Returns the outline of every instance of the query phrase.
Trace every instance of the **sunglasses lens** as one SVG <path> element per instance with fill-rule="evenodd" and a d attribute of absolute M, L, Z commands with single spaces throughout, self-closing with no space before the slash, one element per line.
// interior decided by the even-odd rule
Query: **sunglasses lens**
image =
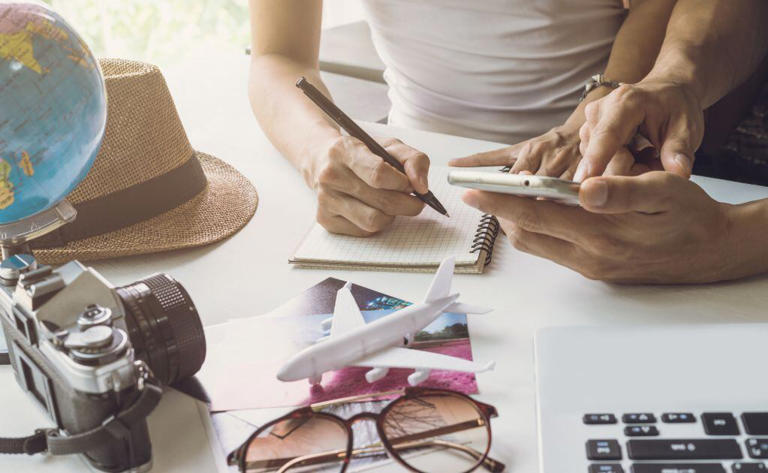
<path fill-rule="evenodd" d="M 248 444 L 245 456 L 245 472 L 288 472 L 292 473 L 313 472 L 340 472 L 348 446 L 348 432 L 342 423 L 332 418 L 319 415 L 297 417 L 280 421 L 268 426 Z"/>
<path fill-rule="evenodd" d="M 470 471 L 482 462 L 490 443 L 490 432 L 484 416 L 472 402 L 465 398 L 449 394 L 431 394 L 416 398 L 403 398 L 392 405 L 382 420 L 383 432 L 393 452 L 404 462 L 420 472 L 461 473 Z"/>

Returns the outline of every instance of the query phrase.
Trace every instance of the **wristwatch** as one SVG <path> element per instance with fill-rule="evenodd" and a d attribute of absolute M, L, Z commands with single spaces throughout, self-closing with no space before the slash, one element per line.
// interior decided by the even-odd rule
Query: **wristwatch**
<path fill-rule="evenodd" d="M 602 72 L 598 74 L 594 75 L 589 79 L 585 85 L 584 90 L 579 99 L 579 102 L 583 101 L 590 92 L 598 88 L 604 86 L 613 89 L 617 88 L 623 84 L 623 83 L 617 81 L 613 81 L 607 78 Z"/>

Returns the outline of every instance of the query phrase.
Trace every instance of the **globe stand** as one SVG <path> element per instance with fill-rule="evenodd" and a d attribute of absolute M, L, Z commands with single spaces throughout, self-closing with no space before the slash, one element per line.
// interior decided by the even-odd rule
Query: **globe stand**
<path fill-rule="evenodd" d="M 35 214 L 10 223 L 0 224 L 0 252 L 3 260 L 20 253 L 31 253 L 29 242 L 34 239 L 44 235 L 74 220 L 77 214 L 73 206 L 66 200 L 62 200 L 51 208 Z"/>
<path fill-rule="evenodd" d="M 46 234 L 74 220 L 77 213 L 73 206 L 66 200 L 62 200 L 51 208 L 13 222 L 5 224 L 0 224 L 0 251 L 2 255 L 2 265 L 0 269 L 0 281 L 5 284 L 3 277 L 7 269 L 12 271 L 19 264 L 33 264 L 33 260 L 29 255 L 31 254 L 30 241 Z M 0 330 L 0 365 L 9 364 L 10 362 L 5 337 Z M 19 256 L 18 261 L 8 259 L 16 255 L 24 255 L 28 256 Z"/>

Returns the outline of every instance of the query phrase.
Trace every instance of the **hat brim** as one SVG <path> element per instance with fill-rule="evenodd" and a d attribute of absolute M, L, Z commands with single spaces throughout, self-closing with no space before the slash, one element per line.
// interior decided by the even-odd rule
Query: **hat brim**
<path fill-rule="evenodd" d="M 180 206 L 142 222 L 111 232 L 71 242 L 59 247 L 35 249 L 33 253 L 39 261 L 48 264 L 57 264 L 76 259 L 84 261 L 169 251 L 208 245 L 229 237 L 244 227 L 254 214 L 258 205 L 258 194 L 253 184 L 230 165 L 215 157 L 197 151 L 197 156 L 208 182 L 206 188 L 193 198 Z"/>

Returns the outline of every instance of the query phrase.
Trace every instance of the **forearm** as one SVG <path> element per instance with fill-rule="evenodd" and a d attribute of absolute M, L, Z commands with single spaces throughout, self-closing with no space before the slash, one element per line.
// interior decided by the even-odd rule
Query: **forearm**
<path fill-rule="evenodd" d="M 605 71 L 605 76 L 611 80 L 626 83 L 634 83 L 640 81 L 651 69 L 659 53 L 674 4 L 676 0 L 634 0 L 627 16 L 618 32 L 613 45 Z M 610 89 L 606 87 L 599 87 L 594 90 L 582 101 L 569 118 L 565 125 L 578 129 L 585 122 L 584 109 L 588 103 L 599 99 L 610 93 Z"/>
<path fill-rule="evenodd" d="M 646 79 L 672 81 L 688 87 L 699 100 L 703 108 L 707 108 L 745 81 L 757 68 L 768 51 L 768 2 L 764 0 L 678 0 L 671 17 L 666 36 L 657 60 Z"/>
<path fill-rule="evenodd" d="M 319 72 L 316 68 L 304 65 L 283 56 L 275 54 L 256 56 L 252 59 L 249 87 L 250 102 L 254 113 L 262 128 L 278 150 L 300 170 L 308 182 L 311 177 L 311 163 L 314 154 L 321 144 L 339 136 L 339 131 L 313 103 L 307 99 L 295 85 L 298 78 L 304 76 L 330 98 L 330 94 L 320 78 Z"/>
<path fill-rule="evenodd" d="M 768 198 L 740 205 L 727 206 L 727 212 L 729 216 L 730 224 L 727 248 L 726 263 L 723 267 L 726 276 L 721 279 L 734 279 L 768 272 L 768 246 L 766 242 L 768 238 Z"/>

